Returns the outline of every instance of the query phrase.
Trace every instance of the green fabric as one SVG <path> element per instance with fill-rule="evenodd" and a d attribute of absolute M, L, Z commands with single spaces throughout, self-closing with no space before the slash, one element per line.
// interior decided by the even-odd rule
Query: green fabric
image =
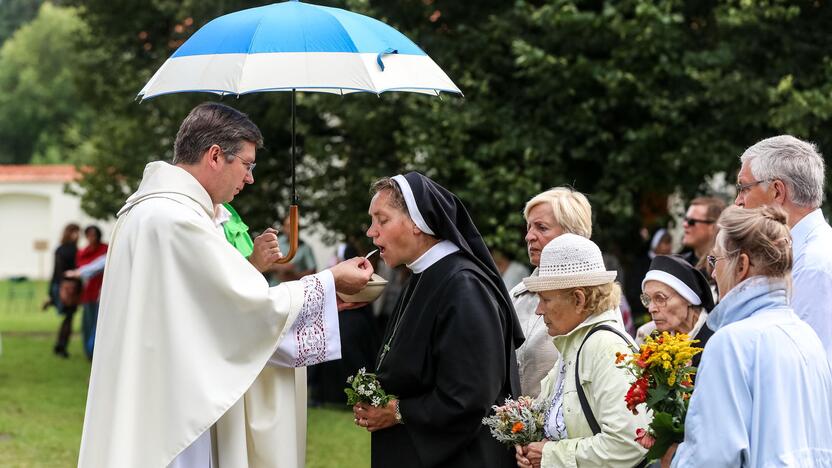
<path fill-rule="evenodd" d="M 232 246 L 234 246 L 244 257 L 248 258 L 253 253 L 253 242 L 248 232 L 249 228 L 242 220 L 239 215 L 230 204 L 227 203 L 222 205 L 231 213 L 231 217 L 227 222 L 223 224 L 223 228 L 226 238 Z"/>

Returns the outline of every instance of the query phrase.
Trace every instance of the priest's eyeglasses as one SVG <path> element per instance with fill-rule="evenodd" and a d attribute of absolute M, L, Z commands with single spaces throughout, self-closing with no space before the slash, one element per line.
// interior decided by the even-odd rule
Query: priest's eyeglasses
<path fill-rule="evenodd" d="M 248 173 L 248 175 L 253 177 L 253 173 L 256 166 L 256 163 L 247 161 L 238 155 L 234 154 L 232 156 L 240 160 L 247 169 Z"/>
<path fill-rule="evenodd" d="M 651 304 L 655 304 L 657 307 L 661 308 L 665 307 L 669 299 L 668 297 L 661 294 L 657 294 L 653 297 L 643 292 L 640 296 L 641 303 L 645 308 L 649 308 Z"/>

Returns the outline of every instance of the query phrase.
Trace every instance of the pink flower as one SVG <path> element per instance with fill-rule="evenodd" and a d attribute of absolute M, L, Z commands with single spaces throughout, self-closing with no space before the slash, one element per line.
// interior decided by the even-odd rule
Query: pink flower
<path fill-rule="evenodd" d="M 640 444 L 643 447 L 648 450 L 653 447 L 656 441 L 654 437 L 647 431 L 645 429 L 639 428 L 636 432 L 636 436 L 637 436 L 634 440 Z"/>

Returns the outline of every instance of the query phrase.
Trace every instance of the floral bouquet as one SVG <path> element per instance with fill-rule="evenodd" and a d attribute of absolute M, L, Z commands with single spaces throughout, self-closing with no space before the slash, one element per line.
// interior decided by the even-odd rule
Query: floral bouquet
<path fill-rule="evenodd" d="M 360 402 L 367 403 L 372 406 L 381 407 L 385 406 L 392 400 L 397 398 L 396 396 L 385 392 L 378 381 L 375 374 L 371 373 L 367 373 L 365 368 L 361 368 L 356 375 L 348 377 L 347 382 L 350 386 L 344 389 L 347 396 L 347 405 L 352 406 Z"/>
<path fill-rule="evenodd" d="M 547 404 L 543 402 L 536 402 L 533 398 L 526 396 L 521 396 L 516 401 L 509 398 L 505 400 L 504 406 L 493 406 L 494 415 L 482 419 L 482 424 L 488 426 L 492 435 L 496 440 L 509 446 L 518 445 L 526 445 L 532 442 L 537 442 L 544 439 L 544 423 Z"/>
<path fill-rule="evenodd" d="M 635 440 L 648 449 L 647 460 L 659 459 L 673 443 L 681 442 L 684 437 L 684 423 L 693 386 L 692 377 L 697 368 L 690 366 L 691 358 L 703 349 L 691 346 L 699 340 L 690 340 L 687 334 L 670 335 L 667 331 L 646 338 L 645 343 L 641 345 L 639 354 L 626 354 L 616 353 L 616 364 L 629 370 L 636 379 L 632 384 L 625 397 L 626 405 L 634 414 L 638 414 L 637 405 L 644 403 L 653 413 L 653 418 L 647 429 L 641 428 L 637 430 Z"/>

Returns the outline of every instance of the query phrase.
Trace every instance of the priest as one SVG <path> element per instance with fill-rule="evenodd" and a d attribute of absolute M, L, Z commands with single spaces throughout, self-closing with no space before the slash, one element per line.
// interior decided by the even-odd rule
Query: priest
<path fill-rule="evenodd" d="M 481 420 L 490 413 L 492 405 L 502 405 L 506 397 L 518 397 L 519 382 L 515 349 L 524 339 L 505 286 L 485 244 L 463 205 L 455 195 L 423 175 L 412 172 L 377 181 L 370 207 L 371 225 L 367 234 L 380 251 L 381 258 L 390 266 L 406 265 L 413 273 L 388 324 L 377 359 L 376 373 L 383 390 L 398 397 L 382 408 L 360 403 L 354 407 L 355 423 L 372 432 L 372 464 L 374 468 L 481 467 L 508 467 L 516 465 L 512 452 L 494 440 Z"/>
<path fill-rule="evenodd" d="M 147 165 L 142 182 L 118 214 L 105 269 L 95 356 L 93 360 L 78 467 L 179 468 L 302 466 L 302 437 L 295 422 L 303 409 L 281 398 L 281 392 L 294 386 L 293 372 L 271 372 L 275 369 L 299 367 L 340 357 L 337 290 L 353 294 L 365 286 L 373 269 L 363 258 L 344 262 L 318 274 L 271 288 L 256 268 L 229 243 L 217 225 L 215 206 L 231 201 L 253 178 L 256 148 L 263 146 L 260 131 L 243 113 L 214 102 L 195 107 L 182 124 L 176 138 L 173 164 L 155 162 Z M 263 244 L 269 262 L 282 257 L 276 242 Z"/>

